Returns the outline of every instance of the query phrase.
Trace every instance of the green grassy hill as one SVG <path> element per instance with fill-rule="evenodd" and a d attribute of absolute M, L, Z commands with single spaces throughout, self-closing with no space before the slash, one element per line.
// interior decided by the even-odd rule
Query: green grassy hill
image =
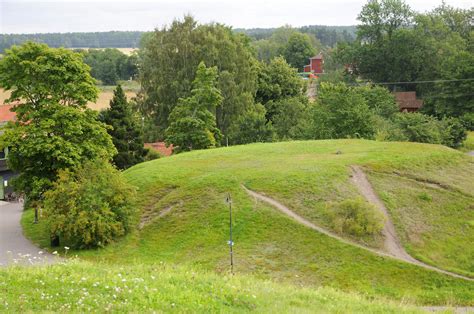
<path fill-rule="evenodd" d="M 411 143 L 389 143 L 359 140 L 330 140 L 256 144 L 192 152 L 140 164 L 126 171 L 124 176 L 139 188 L 140 204 L 143 214 L 143 227 L 119 242 L 101 250 L 78 252 L 81 258 L 121 265 L 172 263 L 223 274 L 228 273 L 228 213 L 225 199 L 228 192 L 233 198 L 234 215 L 235 269 L 237 273 L 309 287 L 330 286 L 346 291 L 422 304 L 445 304 L 474 305 L 474 282 L 455 278 L 390 258 L 376 255 L 366 250 L 341 242 L 301 225 L 269 205 L 255 200 L 244 191 L 242 185 L 276 199 L 315 224 L 331 229 L 331 211 L 345 200 L 361 197 L 350 179 L 350 165 L 360 165 L 389 210 L 404 246 L 415 257 L 438 267 L 469 276 L 474 275 L 474 209 L 473 158 L 442 146 Z M 47 236 L 29 223 L 32 213 L 26 213 L 23 223 L 28 234 L 41 244 L 47 244 Z M 356 238 L 341 234 L 366 246 L 380 247 L 380 239 Z"/>

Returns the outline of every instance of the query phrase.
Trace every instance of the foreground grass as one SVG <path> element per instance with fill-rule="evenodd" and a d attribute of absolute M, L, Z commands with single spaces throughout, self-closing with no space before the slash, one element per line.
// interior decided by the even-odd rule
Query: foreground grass
<path fill-rule="evenodd" d="M 331 288 L 311 289 L 273 283 L 246 276 L 220 276 L 216 274 L 196 271 L 188 268 L 159 265 L 111 266 L 75 261 L 61 265 L 25 268 L 17 267 L 6 269 L 0 269 L 0 312 L 46 311 L 51 312 L 148 312 L 152 311 L 165 312 L 180 312 L 205 313 L 214 312 L 303 313 L 315 312 L 334 313 L 416 313 L 416 308 L 379 299 L 371 300 L 359 295 L 343 293 Z"/>
<path fill-rule="evenodd" d="M 474 283 L 454 278 L 395 260 L 378 256 L 359 248 L 344 244 L 300 225 L 271 207 L 249 197 L 242 188 L 242 184 L 254 190 L 271 196 L 314 223 L 331 228 L 330 214 L 333 207 L 343 200 L 359 197 L 357 189 L 350 181 L 350 165 L 361 165 L 368 171 L 376 189 L 385 190 L 386 181 L 373 180 L 372 175 L 402 174 L 389 178 L 395 183 L 389 194 L 388 206 L 394 213 L 406 203 L 418 197 L 418 193 L 407 193 L 404 185 L 405 175 L 412 175 L 450 187 L 448 198 L 443 190 L 433 189 L 429 195 L 437 206 L 423 206 L 417 215 L 419 222 L 428 225 L 444 220 L 438 227 L 423 230 L 424 244 L 416 247 L 410 241 L 414 227 L 404 229 L 405 222 L 400 218 L 399 230 L 407 233 L 404 243 L 408 249 L 435 265 L 465 273 L 471 273 L 474 247 L 469 243 L 473 237 L 474 228 L 466 228 L 465 222 L 473 219 L 473 211 L 464 205 L 474 203 L 471 194 L 474 189 L 472 158 L 442 146 L 411 143 L 387 143 L 358 140 L 332 140 L 248 145 L 187 153 L 138 165 L 124 172 L 127 179 L 139 188 L 141 210 L 151 218 L 142 230 L 137 230 L 123 240 L 104 249 L 81 252 L 77 252 L 81 258 L 123 265 L 164 263 L 177 263 L 223 274 L 228 271 L 228 211 L 225 199 L 228 193 L 232 194 L 234 213 L 234 230 L 236 273 L 251 274 L 255 277 L 308 286 L 331 286 L 347 292 L 356 292 L 371 296 L 380 296 L 422 304 L 439 305 L 449 304 L 474 305 Z M 48 236 L 42 225 L 31 226 L 32 212 L 27 212 L 24 217 L 25 232 L 39 243 L 47 246 Z M 355 239 L 367 245 L 378 246 L 377 239 Z M 163 218 L 152 218 L 169 206 L 173 209 Z M 443 213 L 445 206 L 450 206 L 453 217 Z M 408 210 L 399 210 L 399 214 L 409 220 Z M 459 196 L 465 197 L 460 202 L 456 201 Z"/>

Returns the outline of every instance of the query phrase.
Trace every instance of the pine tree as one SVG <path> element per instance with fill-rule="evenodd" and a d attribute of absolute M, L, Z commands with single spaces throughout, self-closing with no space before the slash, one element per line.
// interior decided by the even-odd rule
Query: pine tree
<path fill-rule="evenodd" d="M 125 169 L 143 161 L 147 151 L 144 147 L 143 133 L 138 120 L 134 114 L 130 105 L 127 100 L 124 92 L 121 86 L 119 84 L 114 92 L 114 96 L 110 103 L 110 108 L 101 113 L 101 121 L 112 127 L 107 131 L 112 137 L 113 142 L 118 152 L 113 159 L 114 164 L 120 169 Z"/>
<path fill-rule="evenodd" d="M 219 145 L 221 137 L 221 133 L 216 124 L 216 119 L 215 112 L 216 108 L 222 101 L 221 91 L 216 87 L 217 81 L 217 67 L 207 68 L 202 61 L 198 67 L 196 74 L 196 78 L 193 83 L 192 96 L 185 98 L 181 98 L 170 114 L 170 125 L 166 130 L 166 143 L 175 145 L 174 152 L 189 151 L 195 149 L 201 149 L 214 147 Z"/>

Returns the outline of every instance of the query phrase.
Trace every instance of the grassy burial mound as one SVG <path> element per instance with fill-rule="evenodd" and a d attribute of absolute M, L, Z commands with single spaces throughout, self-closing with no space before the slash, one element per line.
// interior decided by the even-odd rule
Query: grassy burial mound
<path fill-rule="evenodd" d="M 228 192 L 232 195 L 234 212 L 235 271 L 240 274 L 250 273 L 255 276 L 307 286 L 330 286 L 345 290 L 426 304 L 474 304 L 474 282 L 396 259 L 388 256 L 383 230 L 386 220 L 374 204 L 369 203 L 353 179 L 353 165 L 363 170 L 375 194 L 383 201 L 403 250 L 417 260 L 440 269 L 469 277 L 473 277 L 474 210 L 473 182 L 474 166 L 472 157 L 442 146 L 411 143 L 389 143 L 359 140 L 328 140 L 257 144 L 191 152 L 137 165 L 124 173 L 129 181 L 138 187 L 142 214 L 135 233 L 103 250 L 79 252 L 82 258 L 105 261 L 114 264 L 155 264 L 161 262 L 179 264 L 225 273 L 229 271 L 228 238 L 228 208 L 225 200 Z M 26 214 L 23 221 L 28 234 L 43 244 L 47 244 L 47 235 L 38 231 L 41 227 L 28 225 L 31 213 Z M 290 210 L 296 216 L 289 216 L 273 205 L 249 194 L 246 189 L 267 197 Z M 321 228 L 325 234 L 309 226 Z"/>

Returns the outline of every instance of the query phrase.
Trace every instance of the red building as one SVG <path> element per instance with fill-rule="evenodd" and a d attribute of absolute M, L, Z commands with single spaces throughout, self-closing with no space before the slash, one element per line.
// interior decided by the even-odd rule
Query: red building
<path fill-rule="evenodd" d="M 305 66 L 304 67 L 304 72 L 310 72 L 314 74 L 319 74 L 323 73 L 323 57 L 322 53 L 319 53 L 319 54 L 315 56 L 310 58 L 310 64 Z"/>
<path fill-rule="evenodd" d="M 396 92 L 394 93 L 396 101 L 399 106 L 400 111 L 403 112 L 415 112 L 419 110 L 422 106 L 423 105 L 423 101 L 419 99 L 416 98 L 416 92 L 411 91 L 413 92 Z"/>

